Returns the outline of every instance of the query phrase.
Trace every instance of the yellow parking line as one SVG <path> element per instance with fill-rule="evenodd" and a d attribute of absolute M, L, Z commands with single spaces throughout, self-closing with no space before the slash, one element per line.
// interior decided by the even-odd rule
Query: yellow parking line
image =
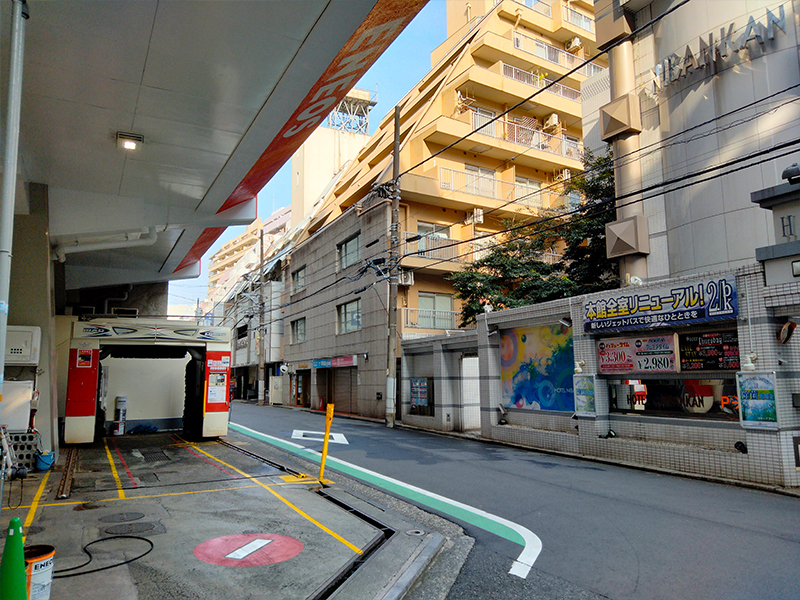
<path fill-rule="evenodd" d="M 241 486 L 215 489 L 205 490 L 199 490 L 179 492 L 173 492 L 161 494 L 134 496 L 129 496 L 125 498 L 108 498 L 96 500 L 86 500 L 67 502 L 50 503 L 46 504 L 40 504 L 38 507 L 45 508 L 74 506 L 89 503 L 113 502 L 117 502 L 121 500 L 130 501 L 134 501 L 142 499 L 146 499 L 193 494 L 219 492 L 231 491 L 256 487 L 256 485 L 243 485 Z M 30 507 L 28 506 L 22 506 L 22 509 Z"/>
<path fill-rule="evenodd" d="M 43 478 L 35 495 L 25 520 L 23 530 L 27 531 L 34 519 L 38 506 L 38 504 L 43 492 L 50 474 L 49 470 Z M 22 542 L 25 543 L 26 535 L 23 535 Z"/>
<path fill-rule="evenodd" d="M 193 446 L 197 451 L 201 452 L 210 458 L 231 469 L 242 475 L 268 491 L 274 495 L 292 509 L 318 527 L 339 541 L 358 554 L 362 554 L 363 551 L 339 535 L 323 525 L 287 500 L 268 486 L 259 481 L 250 475 L 212 455 L 197 446 Z"/>
<path fill-rule="evenodd" d="M 106 453 L 118 491 L 120 499 L 125 499 L 125 493 L 122 487 L 120 479 L 114 463 L 114 461 L 107 443 L 106 438 L 103 439 Z"/>

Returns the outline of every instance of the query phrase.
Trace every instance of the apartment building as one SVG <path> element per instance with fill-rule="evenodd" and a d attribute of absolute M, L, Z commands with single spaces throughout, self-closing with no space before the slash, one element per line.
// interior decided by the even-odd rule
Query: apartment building
<path fill-rule="evenodd" d="M 800 356 L 794 332 L 800 317 L 800 245 L 796 226 L 800 211 L 800 167 L 796 165 L 800 115 L 797 97 L 800 75 L 797 4 L 759 1 L 740 4 L 694 1 L 605 0 L 596 4 L 598 45 L 610 51 L 607 85 L 597 77 L 583 85 L 584 99 L 591 86 L 594 115 L 585 107 L 584 132 L 614 145 L 618 220 L 607 227 L 609 256 L 620 259 L 621 289 L 481 315 L 475 335 L 404 342 L 404 402 L 413 403 L 428 384 L 432 416 L 417 418 L 413 424 L 444 430 L 472 421 L 473 408 L 457 385 L 460 358 L 471 351 L 480 357 L 480 434 L 487 439 L 700 476 L 795 488 L 800 486 Z"/>
<path fill-rule="evenodd" d="M 236 386 L 237 397 L 253 399 L 257 396 L 259 359 L 265 364 L 266 393 L 270 402 L 279 404 L 283 401 L 281 366 L 284 325 L 281 310 L 284 283 L 275 279 L 294 244 L 318 209 L 322 198 L 368 139 L 369 112 L 376 103 L 376 92 L 353 88 L 292 157 L 292 206 L 276 210 L 264 224 L 265 238 L 263 262 L 258 257 L 258 227 L 257 222 L 244 234 L 223 247 L 217 254 L 221 257 L 216 281 L 223 282 L 222 272 L 226 273 L 224 282 L 215 287 L 208 303 L 217 315 L 225 317 L 225 324 L 232 327 L 235 349 L 232 358 L 232 371 Z M 265 284 L 262 296 L 260 268 L 265 274 Z"/>
<path fill-rule="evenodd" d="M 595 53 L 592 3 L 491 1 L 447 2 L 448 39 L 431 54 L 432 69 L 400 102 L 400 206 L 398 238 L 401 272 L 399 276 L 397 334 L 405 340 L 461 329 L 460 305 L 446 276 L 472 262 L 490 237 L 503 229 L 504 220 L 532 218 L 544 210 L 565 211 L 581 201 L 579 196 L 563 194 L 563 181 L 582 169 L 581 82 L 606 68 L 604 64 L 582 64 L 584 57 Z M 388 285 L 385 268 L 391 233 L 390 200 L 369 192 L 392 178 L 394 115 L 389 114 L 335 185 L 329 189 L 315 217 L 309 220 L 284 269 L 287 288 L 284 316 L 290 336 L 283 349 L 291 380 L 285 402 L 317 407 L 332 401 L 338 411 L 379 418 L 396 409 L 385 405 L 388 341 Z M 563 74 L 568 76 L 558 84 L 552 81 Z"/>

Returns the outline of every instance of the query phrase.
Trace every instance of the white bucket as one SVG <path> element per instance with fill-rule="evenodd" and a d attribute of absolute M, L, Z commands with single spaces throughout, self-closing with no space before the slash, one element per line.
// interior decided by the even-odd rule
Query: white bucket
<path fill-rule="evenodd" d="M 27 592 L 29 600 L 49 600 L 51 589 L 55 548 L 49 545 L 35 545 L 24 548 L 24 557 L 25 563 Z"/>

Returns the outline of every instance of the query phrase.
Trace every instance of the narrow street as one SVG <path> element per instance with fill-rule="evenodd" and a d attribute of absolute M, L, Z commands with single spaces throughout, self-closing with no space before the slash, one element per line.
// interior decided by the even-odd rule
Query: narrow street
<path fill-rule="evenodd" d="M 800 584 L 795 573 L 800 560 L 800 499 L 778 494 L 658 474 L 401 428 L 392 430 L 370 422 L 335 417 L 331 433 L 339 435 L 340 443 L 330 443 L 327 477 L 334 479 L 343 462 L 368 471 L 358 478 L 375 487 L 384 487 L 380 475 L 411 487 L 386 490 L 458 523 L 477 541 L 447 598 L 536 598 L 693 599 L 782 599 L 800 597 Z M 231 422 L 312 450 L 321 450 L 320 436 L 295 432 L 324 432 L 325 416 L 295 409 L 236 403 L 232 407 Z M 526 577 L 508 574 L 523 549 L 498 530 L 472 525 L 461 504 L 527 529 L 541 540 L 542 550 Z M 415 492 L 415 487 L 450 501 L 431 503 L 428 495 Z"/>

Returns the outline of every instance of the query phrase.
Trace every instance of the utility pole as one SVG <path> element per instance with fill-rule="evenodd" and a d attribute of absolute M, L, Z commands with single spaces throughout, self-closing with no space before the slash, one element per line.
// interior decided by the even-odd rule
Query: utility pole
<path fill-rule="evenodd" d="M 9 304 L 16 180 L 18 157 L 22 80 L 25 33 L 25 20 L 29 18 L 28 8 L 24 1 L 18 0 L 13 2 L 12 13 L 11 50 L 8 86 L 8 105 L 6 123 L 5 147 L 2 188 L 2 195 L 0 199 L 0 367 L 5 368 L 5 359 Z M 2 498 L 5 476 L 4 453 L 0 449 L 0 498 Z M 4 376 L 0 372 L 0 417 L 2 413 L 2 401 Z"/>
<path fill-rule="evenodd" d="M 264 246 L 264 232 L 262 227 L 260 231 L 259 249 L 260 289 L 259 331 L 258 346 L 258 399 L 257 404 L 264 407 L 265 403 L 265 346 L 264 339 L 266 335 L 265 302 Z"/>
<path fill-rule="evenodd" d="M 386 426 L 393 429 L 395 422 L 396 398 L 396 367 L 397 345 L 397 306 L 399 249 L 399 211 L 400 189 L 399 182 L 400 118 L 400 107 L 395 105 L 394 118 L 393 175 L 393 189 L 391 193 L 392 203 L 391 208 L 390 247 L 388 264 L 389 272 L 389 290 L 387 364 L 385 414 Z"/>

